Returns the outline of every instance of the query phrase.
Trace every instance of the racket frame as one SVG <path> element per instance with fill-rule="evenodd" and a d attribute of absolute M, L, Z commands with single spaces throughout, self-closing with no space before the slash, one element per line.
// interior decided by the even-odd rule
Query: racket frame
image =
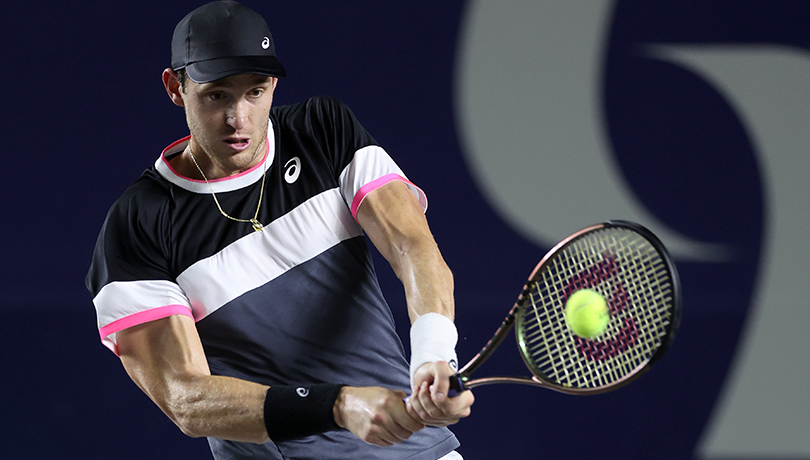
<path fill-rule="evenodd" d="M 503 322 L 489 341 L 471 360 L 450 379 L 450 397 L 462 391 L 480 386 L 499 383 L 513 383 L 543 387 L 562 393 L 574 395 L 586 395 L 603 393 L 617 389 L 631 382 L 642 375 L 663 356 L 673 342 L 681 320 L 681 305 L 680 282 L 675 265 L 662 242 L 650 231 L 637 223 L 621 220 L 611 220 L 606 222 L 587 227 L 569 236 L 555 245 L 536 265 L 523 289 Z M 545 267 L 546 263 L 560 251 L 582 235 L 596 230 L 612 227 L 628 228 L 643 236 L 662 257 L 671 280 L 673 303 L 671 320 L 667 332 L 661 339 L 661 344 L 649 360 L 640 364 L 620 379 L 608 385 L 590 388 L 577 388 L 560 385 L 547 379 L 534 368 L 534 364 L 526 355 L 527 351 L 522 344 L 521 334 L 515 334 L 520 353 L 526 365 L 532 373 L 532 377 L 522 376 L 498 376 L 470 379 L 470 374 L 483 364 L 502 342 L 514 325 L 524 301 L 530 293 L 537 274 Z"/>

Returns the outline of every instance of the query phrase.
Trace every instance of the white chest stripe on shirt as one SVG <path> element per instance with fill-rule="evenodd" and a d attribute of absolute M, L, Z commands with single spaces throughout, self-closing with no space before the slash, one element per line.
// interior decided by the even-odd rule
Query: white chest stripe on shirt
<path fill-rule="evenodd" d="M 292 268 L 313 258 L 343 241 L 363 234 L 362 229 L 353 218 L 338 189 L 334 188 L 314 196 L 287 214 L 265 226 L 262 233 L 254 232 L 238 240 L 211 257 L 198 261 L 179 275 L 177 281 L 190 300 L 195 319 L 199 321 L 234 299 L 273 280 Z"/>

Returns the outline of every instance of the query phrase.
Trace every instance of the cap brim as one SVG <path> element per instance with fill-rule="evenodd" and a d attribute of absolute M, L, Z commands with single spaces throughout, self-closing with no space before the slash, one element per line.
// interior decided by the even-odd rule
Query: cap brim
<path fill-rule="evenodd" d="M 197 83 L 206 83 L 231 76 L 250 73 L 255 74 L 272 76 L 281 78 L 286 77 L 286 71 L 279 61 L 273 56 L 240 56 L 215 59 L 190 63 L 185 67 L 186 73 L 191 80 Z"/>

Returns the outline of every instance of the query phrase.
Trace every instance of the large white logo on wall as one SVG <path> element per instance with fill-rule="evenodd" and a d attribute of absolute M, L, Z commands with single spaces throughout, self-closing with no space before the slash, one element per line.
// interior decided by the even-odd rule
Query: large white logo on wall
<path fill-rule="evenodd" d="M 603 53 L 613 1 L 572 2 L 475 0 L 469 4 L 460 40 L 456 106 L 463 151 L 481 190 L 502 217 L 527 238 L 547 247 L 578 228 L 600 220 L 619 217 L 642 222 L 660 235 L 679 260 L 718 261 L 730 256 L 727 248 L 695 241 L 670 230 L 648 212 L 628 189 L 609 152 L 599 95 Z M 810 218 L 805 201 L 810 195 L 808 150 L 810 146 L 810 63 L 804 55 L 779 49 L 702 48 L 650 47 L 653 56 L 688 67 L 726 95 L 749 130 L 764 169 L 767 216 L 767 241 L 754 311 L 723 398 L 700 450 L 705 457 L 744 455 L 810 454 L 810 398 L 804 397 L 804 383 L 810 375 L 810 365 L 804 355 L 804 330 L 810 322 L 810 309 L 801 303 L 801 286 L 807 283 L 808 270 L 801 265 L 810 258 L 810 246 L 803 240 Z"/>
<path fill-rule="evenodd" d="M 806 296 L 810 250 L 806 235 L 810 222 L 810 181 L 806 178 L 810 172 L 810 89 L 810 60 L 807 54 L 789 48 L 763 47 L 690 48 L 682 47 L 658 47 L 650 50 L 661 58 L 682 65 L 715 85 L 734 105 L 740 118 L 745 122 L 762 165 L 766 195 L 766 232 L 760 281 L 753 302 L 754 309 L 722 398 L 700 449 L 705 458 L 723 458 L 736 455 L 747 457 L 810 456 L 810 399 L 806 395 L 807 382 L 810 377 L 810 361 L 807 356 L 810 309 Z"/>
<path fill-rule="evenodd" d="M 464 152 L 479 185 L 499 213 L 527 238 L 548 247 L 579 228 L 607 219 L 622 218 L 641 222 L 661 236 L 676 256 L 702 259 L 723 257 L 723 249 L 684 238 L 663 225 L 641 205 L 625 186 L 620 173 L 605 153 L 608 148 L 598 93 L 603 54 L 611 3 L 607 1 L 558 2 L 550 1 L 501 2 L 480 0 L 469 5 L 459 52 L 457 109 Z"/>

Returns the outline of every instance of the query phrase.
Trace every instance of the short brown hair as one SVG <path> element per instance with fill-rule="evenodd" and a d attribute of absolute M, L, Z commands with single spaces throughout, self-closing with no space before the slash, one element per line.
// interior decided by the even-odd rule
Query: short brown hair
<path fill-rule="evenodd" d="M 186 92 L 185 87 L 187 80 L 188 77 L 185 68 L 180 68 L 175 71 L 177 79 L 180 84 L 181 90 L 184 94 Z"/>

